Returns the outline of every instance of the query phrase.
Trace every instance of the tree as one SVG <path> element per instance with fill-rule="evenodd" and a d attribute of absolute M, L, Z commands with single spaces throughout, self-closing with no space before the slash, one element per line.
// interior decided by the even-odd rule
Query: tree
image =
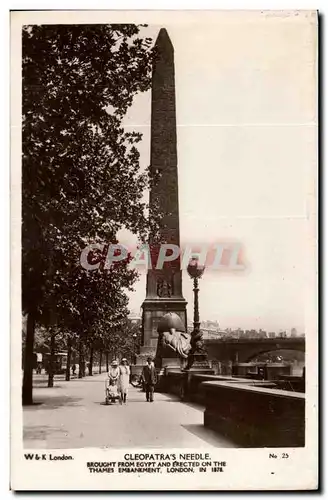
<path fill-rule="evenodd" d="M 149 90 L 152 55 L 149 38 L 139 37 L 140 25 L 34 25 L 23 27 L 23 98 L 22 221 L 22 296 L 23 312 L 27 314 L 26 340 L 23 387 L 23 404 L 32 404 L 32 380 L 34 333 L 36 324 L 57 324 L 63 309 L 81 318 L 81 310 L 75 310 L 75 282 L 86 278 L 79 266 L 79 255 L 88 243 L 116 242 L 117 231 L 124 227 L 146 239 L 150 223 L 145 215 L 147 207 L 142 198 L 144 189 L 148 186 L 148 174 L 139 172 L 139 153 L 136 146 L 142 137 L 140 133 L 123 131 L 122 120 L 136 93 Z M 126 277 L 117 277 L 117 291 Z M 67 304 L 57 307 L 64 294 Z M 130 275 L 129 287 L 137 277 Z M 67 313 L 61 320 L 68 319 Z"/>
<path fill-rule="evenodd" d="M 121 357 L 126 357 L 131 363 L 135 362 L 135 357 L 138 352 L 141 341 L 141 330 L 140 325 L 131 323 L 131 321 L 126 317 L 121 327 L 121 335 L 122 341 L 120 347 L 120 353 Z"/>
<path fill-rule="evenodd" d="M 70 380 L 70 373 L 71 365 L 72 355 L 74 355 L 73 351 L 73 347 L 76 341 L 76 336 L 73 332 L 69 332 L 67 336 L 66 349 L 67 347 L 67 362 L 66 367 L 65 380 L 68 381 Z M 73 363 L 75 364 L 75 359 L 73 359 Z"/>
<path fill-rule="evenodd" d="M 35 339 L 34 350 L 49 355 L 48 360 L 46 364 L 46 368 L 48 373 L 48 387 L 53 387 L 54 382 L 55 368 L 55 356 L 56 352 L 60 352 L 65 350 L 67 346 L 68 340 L 70 333 L 60 328 L 56 325 L 47 325 L 47 327 L 41 326 L 37 326 L 35 330 Z"/>

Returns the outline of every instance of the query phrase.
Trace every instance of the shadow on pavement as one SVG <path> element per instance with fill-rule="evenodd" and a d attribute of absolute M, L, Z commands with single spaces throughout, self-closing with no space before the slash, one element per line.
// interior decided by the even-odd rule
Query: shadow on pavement
<path fill-rule="evenodd" d="M 102 402 L 95 402 L 95 404 L 98 404 L 102 406 L 109 406 L 107 407 L 114 406 L 124 406 L 122 405 L 118 402 L 106 404 L 103 400 Z"/>
<path fill-rule="evenodd" d="M 23 440 L 27 440 L 32 441 L 32 440 L 45 441 L 47 440 L 47 437 L 50 433 L 52 436 L 56 433 L 61 435 L 65 435 L 68 433 L 64 430 L 59 428 L 48 426 L 40 426 L 36 427 L 32 426 L 26 426 L 28 427 L 24 427 L 23 434 Z"/>
<path fill-rule="evenodd" d="M 165 396 L 162 398 L 158 397 L 158 400 L 162 402 L 173 403 L 180 403 L 188 406 L 192 408 L 200 411 L 204 411 L 204 405 L 200 404 L 200 403 L 183 400 L 177 396 L 173 395 L 170 395 L 166 393 L 155 393 L 155 399 L 156 401 L 156 396 Z"/>
<path fill-rule="evenodd" d="M 182 425 L 182 427 L 191 433 L 213 446 L 223 448 L 233 448 L 237 447 L 237 445 L 223 436 L 221 436 L 213 431 L 204 427 L 203 425 L 199 424 L 188 424 L 186 425 Z"/>
<path fill-rule="evenodd" d="M 201 404 L 196 402 L 186 401 L 181 401 L 181 400 L 179 401 L 185 405 L 189 406 L 189 407 L 203 412 L 205 408 L 204 405 Z"/>
<path fill-rule="evenodd" d="M 74 397 L 66 396 L 62 396 L 57 396 L 45 397 L 38 401 L 35 401 L 33 405 L 27 406 L 24 408 L 27 410 L 51 410 L 59 408 L 62 406 L 82 406 L 77 403 L 83 399 Z"/>
<path fill-rule="evenodd" d="M 48 388 L 48 384 L 49 383 L 45 380 L 34 380 L 33 383 L 33 388 Z M 56 382 L 58 381 L 54 381 L 54 385 L 53 388 L 61 388 L 64 387 Z M 49 389 L 53 389 L 51 388 L 49 388 Z"/>
<path fill-rule="evenodd" d="M 127 399 L 127 403 L 142 403 L 147 402 L 145 396 L 142 396 L 144 397 L 138 399 L 130 398 Z"/>
<path fill-rule="evenodd" d="M 38 406 L 42 404 L 42 402 L 34 402 L 36 401 L 32 402 L 34 403 L 28 404 L 23 405 L 23 408 L 24 410 L 32 407 L 32 408 L 36 406 Z"/>
<path fill-rule="evenodd" d="M 83 381 L 83 382 L 88 381 L 92 381 L 93 376 L 86 378 L 86 377 L 79 379 L 77 375 L 73 376 L 71 374 L 70 380 L 66 382 L 66 378 L 65 375 L 55 375 L 54 378 L 54 388 L 59 388 L 63 387 L 60 383 L 64 382 L 64 383 L 69 385 L 70 382 Z M 48 376 L 43 374 L 39 375 L 34 375 L 33 378 L 33 387 L 38 388 L 48 388 Z"/>
<path fill-rule="evenodd" d="M 156 398 L 161 401 L 172 402 L 181 402 L 181 399 L 177 396 L 165 393 L 157 392 L 154 393 L 154 398 Z"/>

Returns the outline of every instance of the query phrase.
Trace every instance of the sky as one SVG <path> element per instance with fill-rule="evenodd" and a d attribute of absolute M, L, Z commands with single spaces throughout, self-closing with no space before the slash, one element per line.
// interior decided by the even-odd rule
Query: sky
<path fill-rule="evenodd" d="M 317 122 L 315 102 L 316 96 L 316 59 L 315 20 L 309 13 L 279 17 L 276 13 L 236 13 L 207 17 L 206 23 L 190 21 L 147 27 L 143 32 L 155 39 L 160 28 L 165 26 L 173 43 L 175 54 L 180 231 L 181 245 L 191 242 L 202 244 L 234 240 L 242 244 L 247 265 L 244 272 L 223 272 L 206 269 L 200 284 L 200 320 L 218 320 L 221 328 L 261 328 L 278 331 L 295 327 L 300 332 L 305 331 L 309 278 L 313 274 L 314 230 L 312 219 L 315 196 Z M 143 132 L 143 139 L 139 148 L 141 168 L 150 164 L 150 92 L 137 96 L 125 120 L 125 126 Z M 143 273 L 130 296 L 130 309 L 138 314 L 145 295 L 145 273 Z M 183 272 L 183 293 L 187 303 L 188 320 L 192 319 L 193 309 L 192 281 Z M 122 242 L 131 243 L 134 239 L 123 231 L 120 235 Z"/>

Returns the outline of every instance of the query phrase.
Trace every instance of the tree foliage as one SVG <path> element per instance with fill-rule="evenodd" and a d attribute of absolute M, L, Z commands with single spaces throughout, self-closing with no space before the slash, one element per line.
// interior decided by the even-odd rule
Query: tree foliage
<path fill-rule="evenodd" d="M 34 317 L 27 331 L 27 358 L 31 353 L 35 320 L 40 325 L 49 326 L 55 324 L 87 336 L 104 317 L 113 329 L 127 311 L 125 289 L 130 289 L 138 275 L 127 268 L 127 262 L 108 271 L 88 272 L 82 268 L 79 261 L 81 252 L 88 243 L 115 243 L 117 231 L 125 227 L 143 239 L 148 236 L 149 225 L 143 193 L 149 182 L 147 172 L 140 172 L 137 144 L 143 138 L 137 131 L 124 131 L 122 120 L 135 95 L 149 89 L 152 58 L 151 39 L 138 36 L 142 27 L 133 25 L 35 25 L 23 27 L 23 43 L 22 200 L 22 296 L 23 312 Z M 31 376 L 24 377 L 26 402 L 31 402 Z M 31 371 L 27 359 L 26 374 Z"/>

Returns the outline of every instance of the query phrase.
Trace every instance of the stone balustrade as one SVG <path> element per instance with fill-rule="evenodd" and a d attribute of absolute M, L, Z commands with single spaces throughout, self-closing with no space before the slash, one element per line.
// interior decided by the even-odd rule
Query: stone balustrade
<path fill-rule="evenodd" d="M 295 447 L 304 446 L 305 436 L 305 394 L 249 385 L 238 380 L 234 383 L 221 381 L 207 381 L 201 384 L 205 394 L 205 399 L 204 425 L 233 440 L 237 445 L 245 447 Z"/>
<path fill-rule="evenodd" d="M 166 392 L 177 395 L 183 400 L 187 400 L 203 404 L 205 404 L 205 392 L 202 383 L 208 381 L 223 381 L 231 383 L 245 384 L 254 386 L 275 387 L 274 383 L 267 381 L 261 381 L 243 378 L 236 378 L 231 376 L 217 375 L 213 375 L 210 373 L 183 372 L 179 370 L 166 370 L 165 374 L 162 379 L 162 382 L 159 388 L 160 391 Z"/>

